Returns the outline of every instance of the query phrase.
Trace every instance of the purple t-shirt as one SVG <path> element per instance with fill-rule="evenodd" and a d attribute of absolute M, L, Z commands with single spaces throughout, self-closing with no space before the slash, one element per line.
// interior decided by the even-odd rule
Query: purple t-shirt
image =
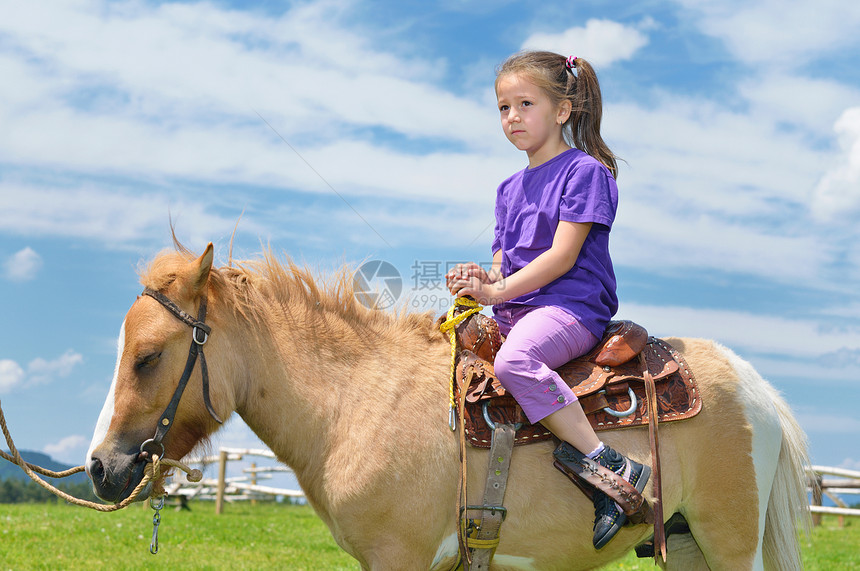
<path fill-rule="evenodd" d="M 492 252 L 502 251 L 502 276 L 509 276 L 525 266 L 551 246 L 559 221 L 593 223 L 574 266 L 567 273 L 541 288 L 495 306 L 494 311 L 520 307 L 554 305 L 565 309 L 579 320 L 591 333 L 600 339 L 607 324 L 617 310 L 616 281 L 609 253 L 609 231 L 616 215 L 618 196 L 616 182 L 607 168 L 594 158 L 579 149 L 571 149 L 534 168 L 527 168 L 504 180 L 498 188 L 495 210 L 496 224 Z"/>

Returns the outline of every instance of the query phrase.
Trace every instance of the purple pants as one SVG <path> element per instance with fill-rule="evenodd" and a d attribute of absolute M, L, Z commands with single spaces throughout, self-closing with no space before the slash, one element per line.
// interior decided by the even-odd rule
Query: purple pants
<path fill-rule="evenodd" d="M 494 361 L 495 374 L 505 389 L 511 393 L 523 410 L 530 422 L 534 424 L 551 414 L 576 401 L 576 397 L 567 385 L 553 369 L 588 352 L 599 340 L 566 311 L 556 306 L 542 306 L 500 310 L 495 313 L 501 332 L 506 338 Z"/>

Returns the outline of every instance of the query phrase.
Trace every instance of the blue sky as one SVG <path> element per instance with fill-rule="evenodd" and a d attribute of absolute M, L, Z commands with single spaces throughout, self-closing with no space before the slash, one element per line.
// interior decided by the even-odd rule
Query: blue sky
<path fill-rule="evenodd" d="M 746 358 L 785 395 L 811 439 L 814 463 L 860 469 L 860 293 L 860 66 L 860 5 L 846 0 L 661 1 L 427 2 L 171 2 L 73 0 L 3 3 L 0 33 L 0 399 L 19 448 L 44 451 L 68 463 L 81 464 L 112 375 L 120 323 L 140 290 L 136 270 L 170 242 L 170 218 L 181 241 L 198 252 L 213 240 L 221 264 L 240 213 L 234 258 L 255 258 L 265 244 L 323 272 L 374 258 L 395 264 L 414 308 L 441 311 L 448 303 L 437 268 L 465 260 L 488 261 L 495 187 L 527 161 L 501 134 L 492 88 L 495 66 L 521 47 L 537 47 L 586 58 L 596 65 L 604 92 L 604 137 L 622 161 L 619 179 L 621 203 L 611 245 L 619 281 L 620 317 L 638 320 L 654 334 L 714 338 Z M 229 445 L 257 445 L 248 429 L 234 419 L 217 442 Z"/>

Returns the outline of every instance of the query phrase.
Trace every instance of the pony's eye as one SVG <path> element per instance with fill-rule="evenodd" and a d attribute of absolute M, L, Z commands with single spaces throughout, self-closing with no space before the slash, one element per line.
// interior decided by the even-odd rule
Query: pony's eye
<path fill-rule="evenodd" d="M 153 353 L 139 358 L 135 365 L 135 370 L 141 370 L 147 368 L 153 367 L 158 361 L 161 355 L 161 351 L 157 353 Z"/>

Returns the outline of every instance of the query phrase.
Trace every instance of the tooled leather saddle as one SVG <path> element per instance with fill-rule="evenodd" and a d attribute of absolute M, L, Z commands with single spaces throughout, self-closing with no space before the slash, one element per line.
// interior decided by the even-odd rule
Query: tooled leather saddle
<path fill-rule="evenodd" d="M 616 321 L 609 324 L 602 339 L 589 353 L 562 366 L 556 370 L 578 398 L 595 431 L 644 425 L 649 423 L 646 401 L 643 360 L 654 381 L 656 392 L 657 419 L 660 423 L 691 418 L 701 411 L 702 401 L 693 375 L 680 353 L 664 340 L 649 336 L 644 328 L 630 321 Z M 468 442 L 475 447 L 489 448 L 496 423 L 517 425 L 514 445 L 521 445 L 551 439 L 553 435 L 540 424 L 530 424 L 514 398 L 504 389 L 494 373 L 492 362 L 503 341 L 496 322 L 491 318 L 476 312 L 456 326 L 459 353 L 456 368 L 455 397 L 460 401 L 461 391 L 466 391 L 465 400 L 464 432 Z"/>

